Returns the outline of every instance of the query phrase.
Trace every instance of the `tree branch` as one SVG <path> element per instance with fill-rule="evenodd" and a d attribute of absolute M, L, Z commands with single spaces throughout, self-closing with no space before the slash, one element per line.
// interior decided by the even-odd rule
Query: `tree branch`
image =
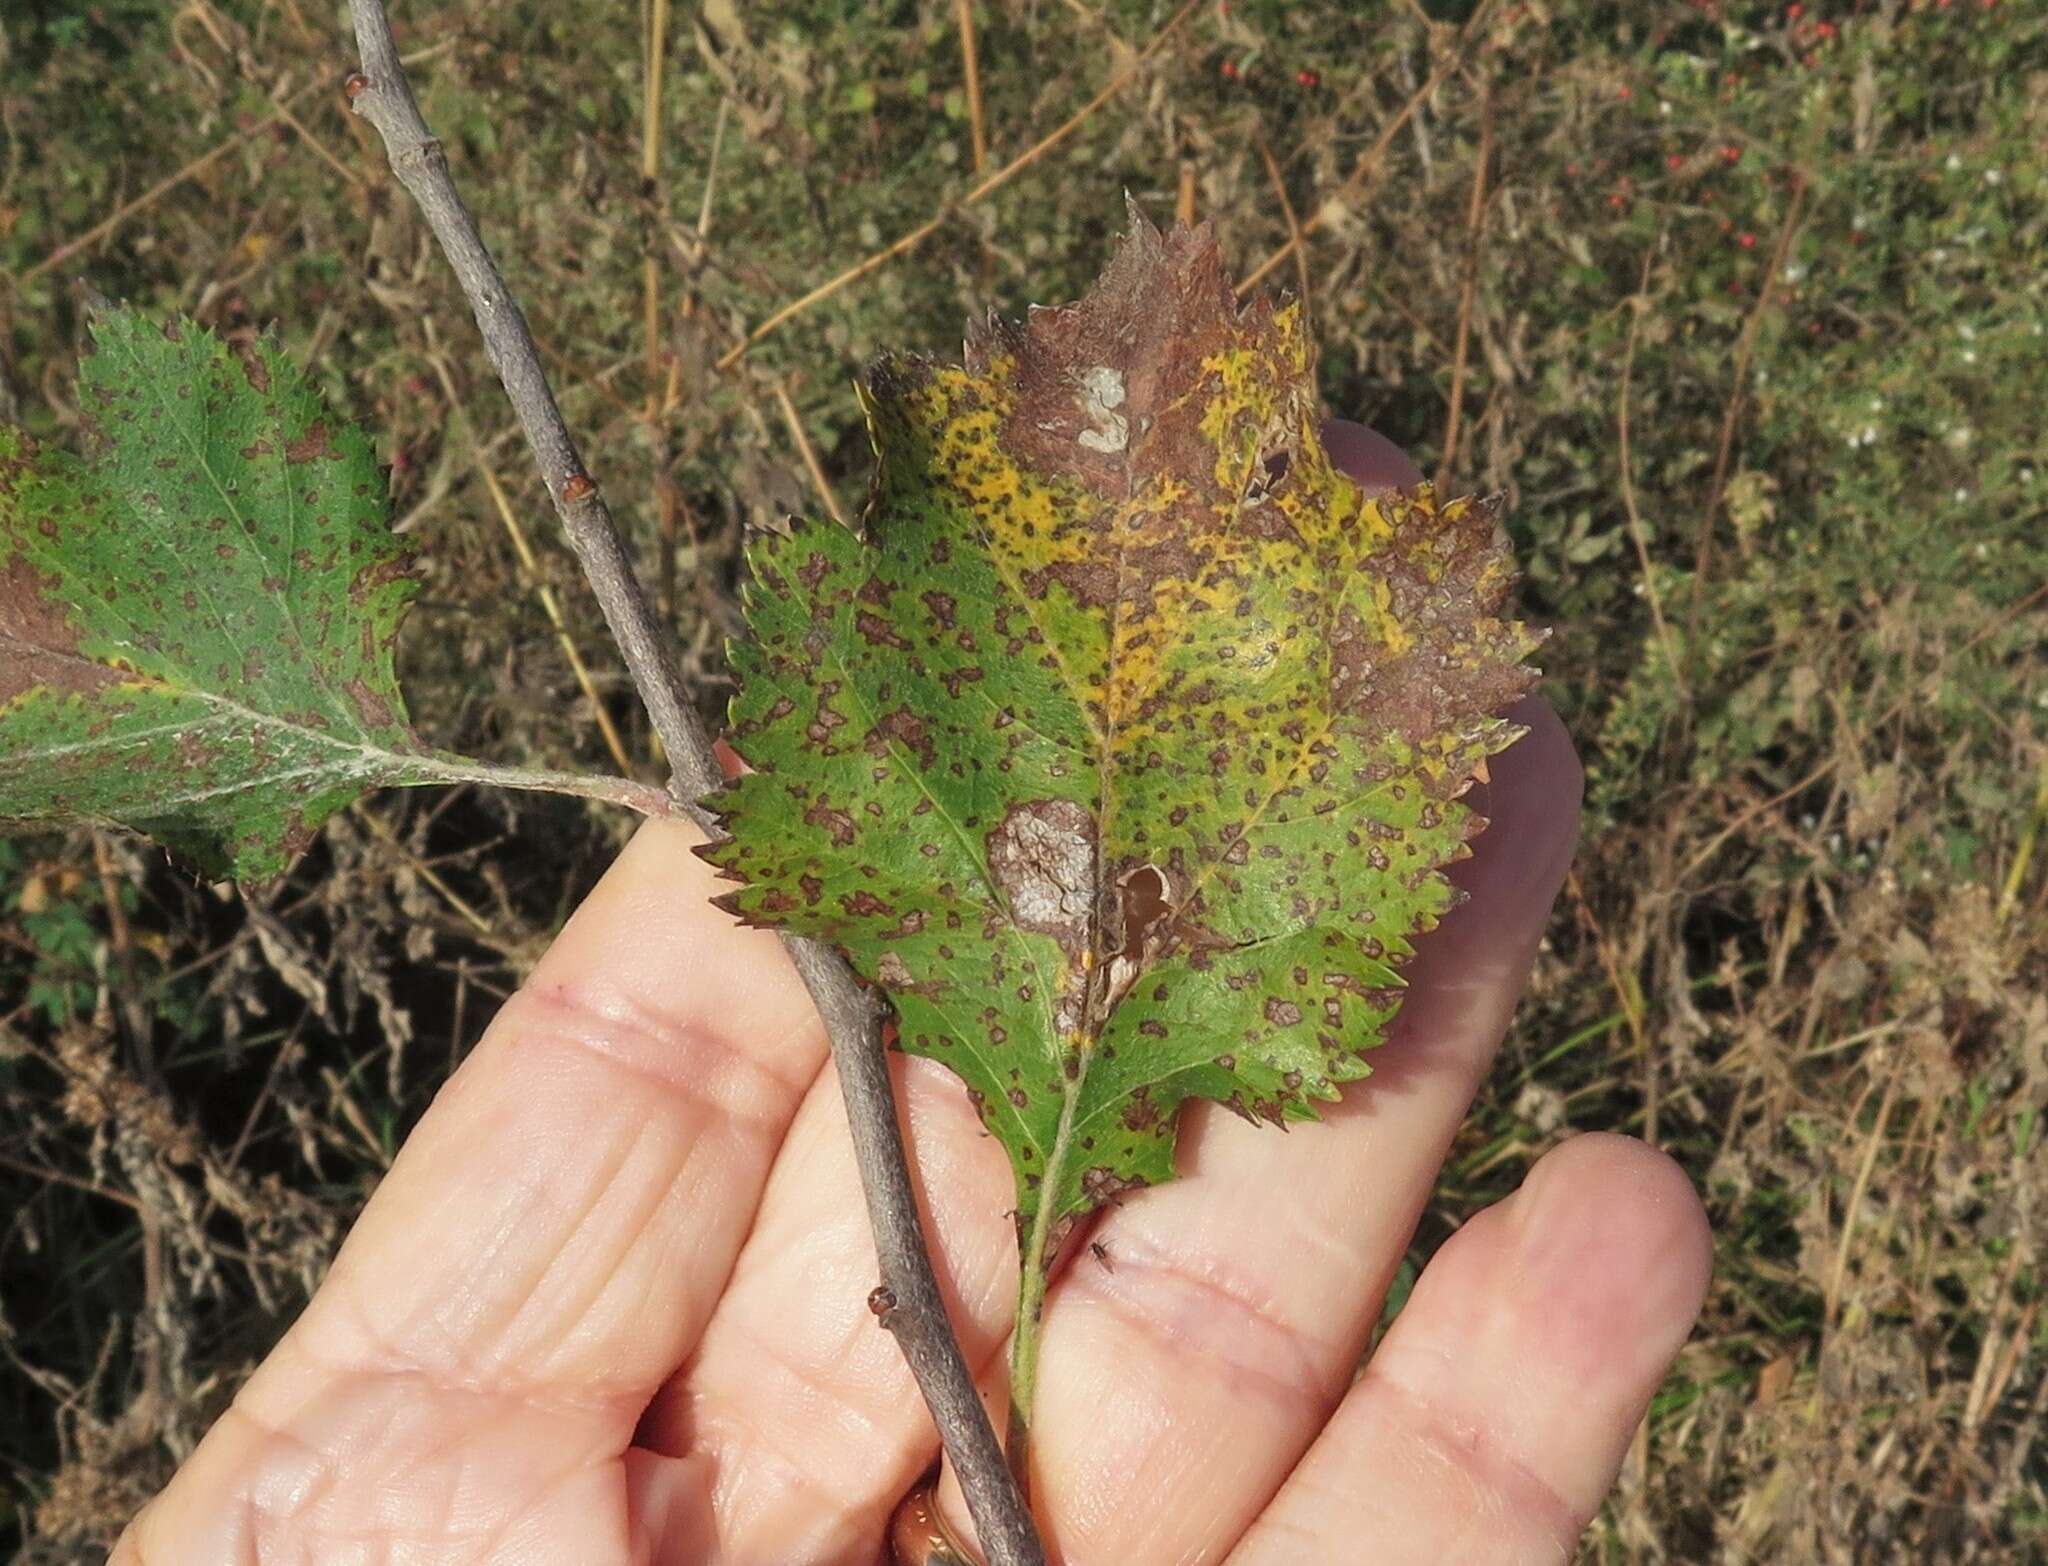
<path fill-rule="evenodd" d="M 685 813 L 715 836 L 720 828 L 699 801 L 724 781 L 711 742 L 683 684 L 672 643 L 635 576 L 621 534 L 561 417 L 525 319 L 507 288 L 449 174 L 443 149 L 426 124 L 405 75 L 382 0 L 349 0 L 362 65 L 344 87 L 355 111 L 381 135 L 393 172 L 418 203 L 472 306 L 488 356 L 516 411 L 552 499 L 674 770 L 670 786 Z M 870 1214 L 882 1281 L 870 1303 L 904 1353 L 953 1463 L 991 1566 L 1044 1566 L 1044 1549 L 1009 1472 L 943 1304 L 919 1217 L 896 1113 L 878 1006 L 831 949 L 811 940 L 784 936 L 785 946 L 824 1021 L 846 1101 L 854 1150 Z"/>

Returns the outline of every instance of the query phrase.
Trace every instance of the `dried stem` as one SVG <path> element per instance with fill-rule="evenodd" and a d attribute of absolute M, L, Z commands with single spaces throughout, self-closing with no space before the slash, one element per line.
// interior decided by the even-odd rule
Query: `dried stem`
<path fill-rule="evenodd" d="M 1487 0 L 1480 0 L 1450 48 L 1440 59 L 1427 78 L 1380 131 L 1372 144 L 1362 153 L 1335 194 L 1320 204 L 1317 210 L 1297 226 L 1299 230 L 1235 285 L 1238 297 L 1243 298 L 1367 189 L 1396 136 L 1452 71 L 1462 65 L 1466 50 L 1477 37 L 1489 9 Z"/>
<path fill-rule="evenodd" d="M 441 352 L 431 317 L 424 324 L 429 345 L 429 357 L 447 401 L 469 439 L 473 467 L 485 485 L 517 555 L 522 581 L 537 599 L 549 621 L 616 766 L 622 775 L 632 775 L 633 764 L 622 737 L 585 663 L 558 598 L 545 576 L 507 493 L 490 464 L 476 448 L 476 436 L 445 355 Z"/>
<path fill-rule="evenodd" d="M 1632 312 L 1621 372 L 1617 420 L 1619 473 L 1622 498 L 1650 612 L 1670 670 L 1681 694 L 1686 694 L 1687 680 L 1665 615 L 1634 487 L 1631 424 L 1632 374 L 1643 316 L 1647 312 L 1649 281 L 1654 255 L 1653 251 L 1645 256 L 1638 291 L 1628 302 Z"/>
<path fill-rule="evenodd" d="M 1806 181 L 1799 179 L 1778 233 L 1769 265 L 1738 343 L 1732 384 L 1723 419 L 1708 500 L 1699 526 L 1687 628 L 1688 649 L 1696 649 L 1704 586 L 1711 573 L 1715 529 L 1726 490 L 1737 425 L 1745 407 L 1750 365 L 1758 335 L 1788 258 L 1808 194 Z"/>
<path fill-rule="evenodd" d="M 960 34 L 965 90 L 969 109 L 973 171 L 978 175 L 983 173 L 987 164 L 988 150 L 980 76 L 976 33 L 971 0 L 956 0 L 956 13 Z"/>
<path fill-rule="evenodd" d="M 718 361 L 720 371 L 729 369 L 761 341 L 803 312 L 914 248 L 940 229 L 953 213 L 979 203 L 1051 151 L 1090 118 L 1098 110 L 1132 83 L 1196 9 L 1200 0 L 1186 0 L 1131 63 L 1074 114 L 1028 150 L 976 184 L 921 225 L 770 315 Z"/>
<path fill-rule="evenodd" d="M 270 115 L 227 138 L 162 179 L 137 196 L 117 207 L 109 216 L 77 236 L 58 245 L 41 260 L 20 274 L 15 281 L 24 286 L 113 233 L 123 222 L 245 144 L 282 122 L 282 115 L 274 110 Z M 318 83 L 307 83 L 279 103 L 286 104 L 309 91 Z"/>
<path fill-rule="evenodd" d="M 645 343 L 647 418 L 654 419 L 662 407 L 659 246 L 654 241 L 660 203 L 659 179 L 662 138 L 662 104 L 670 0 L 648 0 L 644 31 L 643 121 L 641 143 L 641 186 L 643 321 Z"/>
<path fill-rule="evenodd" d="M 1492 79 L 1490 74 L 1482 80 L 1480 102 L 1480 132 L 1467 215 L 1467 234 L 1453 355 L 1453 367 L 1446 426 L 1435 491 L 1446 494 L 1456 458 L 1466 380 L 1471 329 L 1482 250 L 1488 191 L 1487 183 L 1493 136 Z"/>
<path fill-rule="evenodd" d="M 846 517 L 825 473 L 785 383 L 778 377 L 772 385 L 779 408 L 812 485 L 833 520 L 843 526 L 848 525 Z"/>
<path fill-rule="evenodd" d="M 484 245 L 409 86 L 381 0 L 349 0 L 363 67 L 347 83 L 353 107 L 382 137 L 393 171 L 417 201 L 470 301 L 489 357 L 514 405 L 554 502 L 674 770 L 670 786 L 694 821 L 716 833 L 716 822 L 698 801 L 723 781 L 710 740 L 684 689 L 673 647 L 635 576 L 617 527 L 562 420 L 529 329 Z M 991 1566 L 1043 1566 L 1044 1553 L 1027 1509 L 1009 1479 L 1004 1459 L 951 1325 L 934 1275 L 902 1143 L 877 1006 L 831 949 L 804 938 L 784 937 L 784 944 L 824 1021 L 847 1104 L 853 1145 L 873 1227 L 883 1285 L 873 1298 L 882 1322 L 898 1340 L 952 1459 Z"/>
<path fill-rule="evenodd" d="M 1312 279 L 1308 270 L 1306 249 L 1301 243 L 1302 231 L 1298 216 L 1287 191 L 1284 177 L 1278 162 L 1265 138 L 1261 134 L 1257 139 L 1257 146 L 1289 233 L 1297 280 L 1298 292 L 1305 322 L 1313 323 Z"/>

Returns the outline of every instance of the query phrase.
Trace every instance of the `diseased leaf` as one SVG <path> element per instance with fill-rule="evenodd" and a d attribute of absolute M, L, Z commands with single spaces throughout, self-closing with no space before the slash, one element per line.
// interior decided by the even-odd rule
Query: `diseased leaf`
<path fill-rule="evenodd" d="M 0 426 L 0 818 L 114 821 L 151 834 L 214 873 L 260 878 L 281 870 L 323 819 L 370 787 L 442 776 L 411 730 L 392 668 L 392 639 L 415 586 L 386 520 L 387 491 L 366 438 L 331 412 L 275 346 L 231 348 L 193 324 L 119 309 L 95 319 L 95 349 L 81 368 L 80 402 L 99 450 L 89 462 Z"/>
<path fill-rule="evenodd" d="M 705 855 L 744 885 L 722 901 L 740 916 L 833 941 L 895 1000 L 903 1047 L 951 1066 L 1013 1158 L 1027 1265 L 1049 1266 L 1070 1223 L 1126 1189 L 1169 1179 L 1178 1107 L 1199 1096 L 1274 1123 L 1307 1117 L 1366 1067 L 1400 999 L 1400 964 L 1457 897 L 1442 871 L 1483 824 L 1459 799 L 1484 759 L 1519 737 L 1497 714 L 1530 684 L 1531 634 L 1497 615 L 1513 577 L 1493 505 L 1416 494 L 1369 501 L 1325 454 L 1301 310 L 1260 300 L 1239 313 L 1208 230 L 1159 233 L 1140 219 L 1087 300 L 976 331 L 961 369 L 898 356 L 876 365 L 862 388 L 879 464 L 863 537 L 817 521 L 755 539 L 732 732 L 753 771 L 715 799 L 734 836 Z"/>

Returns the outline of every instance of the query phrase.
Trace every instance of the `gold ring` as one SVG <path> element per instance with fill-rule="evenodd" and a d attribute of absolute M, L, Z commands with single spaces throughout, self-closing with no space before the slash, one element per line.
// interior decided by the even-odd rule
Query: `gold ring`
<path fill-rule="evenodd" d="M 941 1514 L 936 1499 L 938 1477 L 936 1473 L 910 1491 L 899 1505 L 890 1523 L 890 1541 L 894 1566 L 983 1566 L 973 1551 L 953 1534 Z"/>

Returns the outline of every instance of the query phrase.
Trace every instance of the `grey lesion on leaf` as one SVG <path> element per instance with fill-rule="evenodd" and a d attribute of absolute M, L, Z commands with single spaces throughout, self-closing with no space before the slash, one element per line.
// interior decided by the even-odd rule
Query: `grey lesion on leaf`
<path fill-rule="evenodd" d="M 909 966 L 897 952 L 889 951 L 882 954 L 875 966 L 874 977 L 892 996 L 915 994 L 931 997 L 940 997 L 947 993 L 948 985 L 936 979 L 918 980 Z"/>
<path fill-rule="evenodd" d="M 1119 453 L 1128 449 L 1130 433 L 1128 417 L 1117 410 L 1125 404 L 1127 395 L 1123 373 L 1111 366 L 1096 366 L 1085 371 L 1079 378 L 1079 407 L 1086 426 L 1076 437 L 1079 444 L 1091 450 L 1106 454 Z"/>
<path fill-rule="evenodd" d="M 1091 812 L 1079 803 L 1063 800 L 1023 801 L 1011 807 L 987 838 L 989 871 L 1005 899 L 1014 923 L 1021 928 L 1052 936 L 1069 955 L 1078 957 L 1088 947 L 1096 887 L 1096 826 Z"/>

